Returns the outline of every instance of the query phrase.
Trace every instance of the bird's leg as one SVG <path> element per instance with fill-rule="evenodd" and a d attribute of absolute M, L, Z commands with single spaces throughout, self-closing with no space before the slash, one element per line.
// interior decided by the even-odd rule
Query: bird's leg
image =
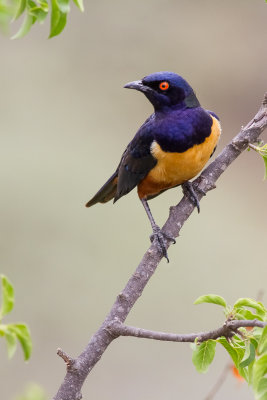
<path fill-rule="evenodd" d="M 184 195 L 189 197 L 190 200 L 197 209 L 199 214 L 200 212 L 200 206 L 197 194 L 196 193 L 192 183 L 189 181 L 188 181 L 184 183 L 183 182 L 182 187 Z"/>
<path fill-rule="evenodd" d="M 166 239 L 171 241 L 174 243 L 176 243 L 175 239 L 167 235 L 166 233 L 162 232 L 158 225 L 156 224 L 148 204 L 147 200 L 143 198 L 141 201 L 144 207 L 148 217 L 151 224 L 152 229 L 153 233 L 150 238 L 152 242 L 156 241 L 157 247 L 159 248 L 163 255 L 167 260 L 169 262 L 166 245 L 165 246 L 165 241 Z"/>

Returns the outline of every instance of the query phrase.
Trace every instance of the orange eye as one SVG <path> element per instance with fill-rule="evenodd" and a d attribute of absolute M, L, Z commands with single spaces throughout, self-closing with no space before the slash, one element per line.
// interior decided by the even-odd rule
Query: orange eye
<path fill-rule="evenodd" d="M 159 84 L 159 88 L 163 91 L 167 90 L 169 87 L 169 83 L 166 81 L 164 81 Z"/>

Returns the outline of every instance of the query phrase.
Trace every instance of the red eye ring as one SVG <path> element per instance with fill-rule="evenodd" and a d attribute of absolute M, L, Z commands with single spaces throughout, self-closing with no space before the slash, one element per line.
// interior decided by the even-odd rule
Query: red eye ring
<path fill-rule="evenodd" d="M 165 91 L 169 88 L 169 83 L 166 81 L 164 81 L 160 83 L 159 86 L 160 90 Z"/>

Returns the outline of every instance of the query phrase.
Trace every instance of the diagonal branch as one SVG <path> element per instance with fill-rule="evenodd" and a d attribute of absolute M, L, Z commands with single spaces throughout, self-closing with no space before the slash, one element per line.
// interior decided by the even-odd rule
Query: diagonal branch
<path fill-rule="evenodd" d="M 137 300 L 141 295 L 146 285 L 155 271 L 162 258 L 162 254 L 158 250 L 156 245 L 152 244 L 143 257 L 139 265 L 123 290 L 119 295 L 102 325 L 92 337 L 90 341 L 82 353 L 71 364 L 67 369 L 67 372 L 63 382 L 53 400 L 78 400 L 82 398 L 81 389 L 84 382 L 93 367 L 97 363 L 108 346 L 117 336 L 108 329 L 109 324 L 116 320 L 123 323 Z M 253 143 L 257 141 L 263 131 L 267 126 L 267 93 L 266 93 L 261 107 L 255 116 L 222 151 L 218 156 L 202 173 L 194 182 L 195 189 L 199 191 L 199 201 L 204 194 L 215 187 L 215 183 L 228 166 L 248 147 L 248 143 Z M 170 208 L 170 215 L 162 230 L 171 237 L 178 237 L 181 229 L 183 225 L 193 211 L 194 207 L 188 198 L 184 196 L 178 205 Z M 167 242 L 167 247 L 171 244 Z"/>
<path fill-rule="evenodd" d="M 262 321 L 256 320 L 227 320 L 222 327 L 208 332 L 203 332 L 188 334 L 178 334 L 153 331 L 126 325 L 121 323 L 120 321 L 115 321 L 108 326 L 107 329 L 116 336 L 129 336 L 163 341 L 182 342 L 194 342 L 197 338 L 199 343 L 210 339 L 214 340 L 223 336 L 226 338 L 231 338 L 235 334 L 239 334 L 238 329 L 242 327 L 257 327 L 264 328 L 267 324 L 267 323 Z"/>

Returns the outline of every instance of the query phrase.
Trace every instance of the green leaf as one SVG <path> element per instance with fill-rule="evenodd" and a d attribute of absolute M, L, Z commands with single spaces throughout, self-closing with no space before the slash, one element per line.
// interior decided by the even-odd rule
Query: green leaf
<path fill-rule="evenodd" d="M 258 341 L 257 340 L 254 336 L 249 338 L 250 342 L 254 345 L 256 351 L 258 348 Z"/>
<path fill-rule="evenodd" d="M 36 20 L 40 23 L 42 23 L 44 21 L 48 14 L 48 12 L 43 10 L 41 7 L 34 7 L 30 9 L 29 8 L 28 13 L 31 15 L 36 18 Z"/>
<path fill-rule="evenodd" d="M 261 315 L 265 315 L 266 311 L 264 307 L 261 303 L 249 298 L 241 298 L 237 300 L 237 301 L 234 305 L 234 309 L 237 309 L 241 307 L 250 307 L 258 311 Z"/>
<path fill-rule="evenodd" d="M 2 324 L 0 324 L 0 336 L 4 336 L 6 332 L 7 326 Z"/>
<path fill-rule="evenodd" d="M 237 368 L 239 367 L 239 363 L 241 359 L 242 359 L 244 354 L 244 350 L 235 348 L 232 346 L 230 344 L 225 337 L 220 337 L 222 338 L 218 338 L 217 340 L 226 350 L 228 352 L 234 363 Z"/>
<path fill-rule="evenodd" d="M 256 396 L 257 400 L 267 400 L 267 378 L 262 378 L 259 383 L 258 388 L 256 393 L 257 397 Z"/>
<path fill-rule="evenodd" d="M 70 7 L 69 2 L 71 0 L 57 0 L 59 10 L 63 13 L 68 13 L 70 11 Z"/>
<path fill-rule="evenodd" d="M 32 26 L 36 21 L 36 17 L 32 16 L 34 15 L 26 14 L 26 16 L 19 30 L 16 34 L 11 37 L 11 39 L 16 39 L 24 37 L 30 30 Z"/>
<path fill-rule="evenodd" d="M 261 380 L 267 372 L 267 354 L 264 354 L 264 355 L 257 359 L 254 364 L 253 371 L 253 388 L 256 393 L 257 393 L 259 385 L 259 384 Z"/>
<path fill-rule="evenodd" d="M 248 366 L 250 363 L 254 361 L 256 353 L 255 348 L 253 344 L 254 343 L 249 343 L 249 349 L 247 358 L 244 359 L 240 364 L 240 368 L 244 368 Z M 245 356 L 246 358 L 246 353 Z"/>
<path fill-rule="evenodd" d="M 11 283 L 6 276 L 2 275 L 1 274 L 2 294 L 2 303 L 0 311 L 0 322 L 2 318 L 2 317 L 12 311 L 14 304 L 14 291 L 13 287 Z"/>
<path fill-rule="evenodd" d="M 240 368 L 242 367 L 238 368 L 238 371 L 241 376 L 247 381 L 245 382 L 249 382 L 249 377 L 248 368 Z"/>
<path fill-rule="evenodd" d="M 9 330 L 15 334 L 20 342 L 24 355 L 24 359 L 27 360 L 29 359 L 32 351 L 32 342 L 30 334 L 28 327 L 24 324 L 20 323 L 17 324 L 12 324 L 8 325 Z"/>
<path fill-rule="evenodd" d="M 80 10 L 82 13 L 84 10 L 83 0 L 73 0 L 75 4 Z"/>
<path fill-rule="evenodd" d="M 237 307 L 235 317 L 237 319 L 241 319 L 252 320 L 257 319 L 261 321 L 263 320 L 263 319 L 262 315 L 257 314 L 253 313 L 249 310 L 244 308 L 238 308 Z"/>
<path fill-rule="evenodd" d="M 49 6 L 47 0 L 39 0 L 38 2 L 40 6 L 43 10 L 43 11 L 48 12 L 49 10 Z"/>
<path fill-rule="evenodd" d="M 14 17 L 14 19 L 18 19 L 22 14 L 24 11 L 26 7 L 26 0 L 19 0 L 19 3 L 18 8 Z"/>
<path fill-rule="evenodd" d="M 11 332 L 7 329 L 5 333 L 5 337 L 7 345 L 8 357 L 10 359 L 12 358 L 16 350 L 17 342 L 16 338 L 16 334 L 11 331 Z"/>
<path fill-rule="evenodd" d="M 263 155 L 265 156 L 262 156 L 265 166 L 265 172 L 264 179 L 267 179 L 267 156 Z"/>
<path fill-rule="evenodd" d="M 226 307 L 226 303 L 223 297 L 217 295 L 211 294 L 207 295 L 205 295 L 201 296 L 195 300 L 194 304 L 209 303 L 211 303 L 223 306 L 224 307 Z"/>
<path fill-rule="evenodd" d="M 66 24 L 67 18 L 67 13 L 62 13 L 62 12 L 59 7 L 57 0 L 51 0 L 51 8 L 52 6 L 51 13 L 51 18 L 50 33 L 49 38 L 51 38 L 60 34 L 63 30 Z"/>
<path fill-rule="evenodd" d="M 267 327 L 266 325 L 262 331 L 262 334 L 260 338 L 258 346 L 258 350 L 259 354 L 261 354 L 267 351 Z"/>
<path fill-rule="evenodd" d="M 212 362 L 215 355 L 216 341 L 214 340 L 209 340 L 199 344 L 195 344 L 195 347 L 193 351 L 192 360 L 198 372 L 204 373 L 207 372 L 209 366 Z"/>
<path fill-rule="evenodd" d="M 253 337 L 259 342 L 263 332 L 263 328 L 258 327 L 254 327 L 252 333 L 253 333 Z"/>

